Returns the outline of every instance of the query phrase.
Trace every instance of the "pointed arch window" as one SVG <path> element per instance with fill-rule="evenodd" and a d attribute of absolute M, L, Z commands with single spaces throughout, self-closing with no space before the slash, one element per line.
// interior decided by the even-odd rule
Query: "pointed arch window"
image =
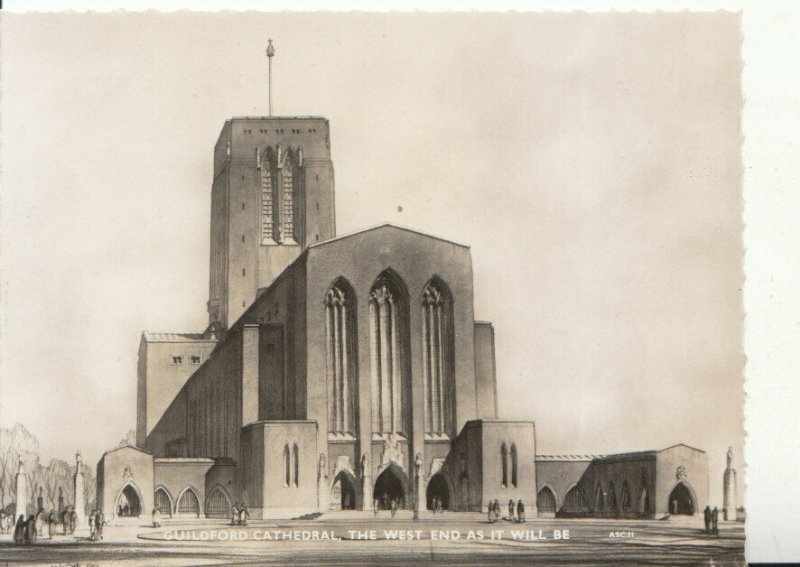
<path fill-rule="evenodd" d="M 326 362 L 328 389 L 328 432 L 337 435 L 353 435 L 355 431 L 356 395 L 356 327 L 354 295 L 349 285 L 341 279 L 330 287 L 325 297 L 326 325 Z"/>
<path fill-rule="evenodd" d="M 508 452 L 507 447 L 505 443 L 501 444 L 500 458 L 501 456 L 502 478 L 501 483 L 502 487 L 508 487 Z"/>
<path fill-rule="evenodd" d="M 290 452 L 288 444 L 285 444 L 283 453 L 284 463 L 285 478 L 284 483 L 286 487 L 290 486 L 291 480 L 291 459 Z"/>
<path fill-rule="evenodd" d="M 295 161 L 292 157 L 288 156 L 281 168 L 281 223 L 280 240 L 282 244 L 296 244 L 294 237 L 294 193 L 296 177 L 295 165 Z"/>
<path fill-rule="evenodd" d="M 452 301 L 447 287 L 443 282 L 433 279 L 424 288 L 421 301 L 422 315 L 423 365 L 426 433 L 439 436 L 452 433 L 453 404 L 452 381 L 452 364 L 453 342 L 451 315 L 451 307 Z"/>
<path fill-rule="evenodd" d="M 297 444 L 294 444 L 292 451 L 292 461 L 293 465 L 292 469 L 293 477 L 293 484 L 296 488 L 298 486 L 299 476 L 299 452 Z"/>
<path fill-rule="evenodd" d="M 274 204 L 276 200 L 273 184 L 273 178 L 275 167 L 275 157 L 270 148 L 262 157 L 261 153 L 257 156 L 258 166 L 260 170 L 261 210 L 261 228 L 262 244 L 267 245 L 272 245 L 276 244 L 275 218 L 275 209 Z"/>
<path fill-rule="evenodd" d="M 373 405 L 373 432 L 381 434 L 399 433 L 403 435 L 407 432 L 409 417 L 405 401 L 408 395 L 408 373 L 405 359 L 406 353 L 407 306 L 404 287 L 398 279 L 389 275 L 383 275 L 376 280 L 370 294 L 369 307 Z"/>
<path fill-rule="evenodd" d="M 301 185 L 302 149 L 291 147 L 284 151 L 279 144 L 273 148 L 269 147 L 264 150 L 257 150 L 256 159 L 260 171 L 261 209 L 261 228 L 262 244 L 267 245 L 283 244 L 290 245 L 297 244 L 295 203 L 298 199 L 298 193 Z"/>
<path fill-rule="evenodd" d="M 511 486 L 515 488 L 517 487 L 517 475 L 518 471 L 517 452 L 516 445 L 512 444 L 510 449 L 511 467 Z"/>
<path fill-rule="evenodd" d="M 623 484 L 622 493 L 622 510 L 625 512 L 629 512 L 631 509 L 631 496 L 629 484 L 626 479 Z"/>

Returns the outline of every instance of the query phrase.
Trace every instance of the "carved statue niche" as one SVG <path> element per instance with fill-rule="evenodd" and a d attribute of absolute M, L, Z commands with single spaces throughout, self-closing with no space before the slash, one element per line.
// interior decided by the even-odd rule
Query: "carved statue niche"
<path fill-rule="evenodd" d="M 327 461 L 327 457 L 325 453 L 320 453 L 319 464 L 319 478 L 328 478 Z"/>

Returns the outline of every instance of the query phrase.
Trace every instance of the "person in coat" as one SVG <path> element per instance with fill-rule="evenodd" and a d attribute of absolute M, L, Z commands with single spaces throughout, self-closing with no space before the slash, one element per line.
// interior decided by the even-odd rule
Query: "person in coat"
<path fill-rule="evenodd" d="M 26 545 L 35 543 L 37 537 L 36 528 L 36 524 L 35 517 L 31 514 L 25 522 L 24 533 L 24 543 Z"/>
<path fill-rule="evenodd" d="M 96 540 L 96 523 L 95 525 L 96 510 L 92 510 L 91 514 L 89 515 L 88 522 L 89 527 L 90 531 L 90 538 L 92 541 Z"/>
<path fill-rule="evenodd" d="M 20 515 L 16 523 L 15 527 L 14 536 L 14 540 L 15 544 L 20 545 L 24 544 L 25 520 L 24 515 Z"/>
<path fill-rule="evenodd" d="M 74 534 L 77 524 L 78 518 L 74 506 L 71 506 L 69 516 L 69 528 L 70 534 Z"/>
<path fill-rule="evenodd" d="M 525 507 L 523 501 L 520 499 L 517 504 L 517 521 L 520 522 L 524 522 L 526 521 L 525 514 Z"/>
<path fill-rule="evenodd" d="M 55 510 L 51 509 L 51 510 L 47 516 L 47 522 L 49 539 L 52 539 L 56 529 L 56 525 L 57 521 Z"/>
<path fill-rule="evenodd" d="M 95 534 L 97 539 L 102 540 L 103 538 L 103 527 L 105 523 L 104 515 L 101 510 L 97 510 L 95 516 Z"/>
<path fill-rule="evenodd" d="M 711 531 L 711 517 L 712 513 L 710 507 L 706 506 L 704 513 L 704 519 L 705 533 L 710 535 Z"/>
<path fill-rule="evenodd" d="M 718 521 L 719 511 L 717 507 L 715 507 L 712 512 L 712 533 L 714 534 L 718 534 Z"/>

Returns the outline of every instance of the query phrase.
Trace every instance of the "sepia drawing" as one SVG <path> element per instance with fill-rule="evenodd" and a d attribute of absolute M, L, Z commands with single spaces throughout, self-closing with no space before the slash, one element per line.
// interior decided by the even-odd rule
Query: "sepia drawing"
<path fill-rule="evenodd" d="M 538 237 L 530 227 L 546 218 L 519 218 L 512 204 L 505 217 L 452 218 L 433 231 L 375 214 L 373 224 L 339 230 L 340 195 L 354 190 L 334 181 L 335 117 L 283 114 L 272 98 L 284 44 L 265 36 L 262 42 L 245 46 L 266 56 L 256 82 L 266 113 L 241 116 L 230 106 L 213 145 L 213 170 L 205 175 L 211 192 L 197 190 L 197 198 L 210 200 L 208 271 L 198 265 L 191 277 L 208 282 L 205 327 L 140 333 L 137 368 L 109 379 L 135 391 L 135 421 L 126 437 L 91 460 L 75 452 L 74 461 L 40 465 L 34 423 L 2 424 L 2 554 L 12 561 L 153 564 L 368 563 L 623 562 L 744 564 L 744 506 L 735 464 L 741 444 L 741 420 L 711 447 L 697 446 L 684 432 L 706 429 L 718 409 L 703 402 L 690 423 L 675 429 L 669 444 L 636 446 L 618 429 L 599 447 L 591 437 L 552 441 L 553 421 L 506 410 L 505 396 L 532 399 L 538 395 L 538 364 L 502 371 L 499 352 L 525 352 L 538 330 L 534 308 L 511 304 L 521 328 L 505 335 L 476 298 L 483 292 L 504 306 L 506 286 L 521 285 L 534 295 L 538 284 L 511 262 L 503 273 L 481 274 L 476 245 L 446 230 L 455 224 L 481 234 L 513 224 L 518 243 Z M 741 402 L 741 329 L 732 330 L 735 374 L 728 382 L 699 372 L 692 387 L 663 387 L 670 395 L 652 400 L 627 418 L 628 427 L 674 431 L 674 406 L 692 404 L 693 388 L 731 389 L 726 398 Z M 712 162 L 713 151 L 692 162 L 692 176 L 710 176 L 727 188 L 726 205 L 737 219 L 741 196 L 738 115 L 732 117 L 731 161 Z M 565 422 L 603 428 L 604 412 L 619 413 L 588 380 L 554 411 Z M 714 15 L 617 15 L 634 36 L 661 18 L 689 26 L 695 17 L 735 33 L 738 17 L 720 12 Z M 490 200 L 518 176 L 504 164 L 485 162 L 479 153 L 468 167 L 487 170 L 497 184 L 481 189 Z M 617 352 L 574 351 L 576 359 L 604 356 L 647 358 L 621 337 Z M 700 342 L 689 307 L 671 322 Z M 636 180 L 623 198 L 644 201 L 655 198 Z M 610 26 L 609 15 L 580 15 L 581 25 Z M 582 141 L 562 158 L 590 163 Z M 636 281 L 650 266 L 628 264 L 626 282 Z M 60 442 L 74 451 L 82 444 L 65 430 Z M 669 173 L 667 165 L 644 176 L 653 184 Z M 498 254 L 519 245 L 497 235 Z M 569 326 L 583 328 L 583 315 L 573 309 Z M 364 211 L 370 212 L 368 188 L 360 188 Z M 614 201 L 594 210 L 614 217 Z M 515 155 L 519 170 L 536 155 Z M 686 128 L 705 128 L 697 112 Z M 487 130 L 485 144 L 496 144 L 499 133 Z M 419 16 L 406 23 L 423 27 L 431 22 Z M 735 237 L 732 256 L 740 260 L 741 242 Z M 689 242 L 679 252 L 687 258 L 696 252 Z M 408 178 L 425 175 L 425 163 Z M 718 113 L 712 100 L 702 112 Z M 619 336 L 649 333 L 643 327 Z M 559 85 L 568 90 L 580 75 Z M 741 288 L 740 271 L 729 276 Z M 654 225 L 644 232 L 674 230 Z"/>

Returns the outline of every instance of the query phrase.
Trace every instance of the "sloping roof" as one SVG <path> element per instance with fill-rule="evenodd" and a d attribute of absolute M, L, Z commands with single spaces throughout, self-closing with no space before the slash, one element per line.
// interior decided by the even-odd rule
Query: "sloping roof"
<path fill-rule="evenodd" d="M 154 332 L 144 331 L 143 335 L 145 342 L 190 342 L 194 341 L 211 342 L 216 342 L 216 339 L 211 338 L 203 333 L 182 333 L 160 332 Z"/>
<path fill-rule="evenodd" d="M 133 450 L 146 454 L 151 455 L 153 454 L 151 452 L 131 444 L 127 443 L 114 448 L 104 452 L 101 458 L 101 461 L 107 455 L 114 452 L 126 449 Z"/>
<path fill-rule="evenodd" d="M 553 454 L 549 455 L 535 455 L 535 461 L 588 461 L 605 458 L 605 455 L 587 454 Z"/>
<path fill-rule="evenodd" d="M 312 243 L 307 246 L 307 249 L 315 248 L 321 246 L 368 232 L 386 228 L 388 227 L 412 233 L 426 237 L 431 238 L 461 247 L 466 248 L 470 246 L 460 243 L 438 236 L 434 235 L 415 229 L 387 222 L 381 224 L 357 230 L 352 232 L 337 236 L 327 240 Z"/>
<path fill-rule="evenodd" d="M 707 452 L 703 450 L 683 443 L 678 443 L 660 450 L 657 452 L 662 452 L 678 447 L 685 447 L 692 450 L 704 453 Z"/>

